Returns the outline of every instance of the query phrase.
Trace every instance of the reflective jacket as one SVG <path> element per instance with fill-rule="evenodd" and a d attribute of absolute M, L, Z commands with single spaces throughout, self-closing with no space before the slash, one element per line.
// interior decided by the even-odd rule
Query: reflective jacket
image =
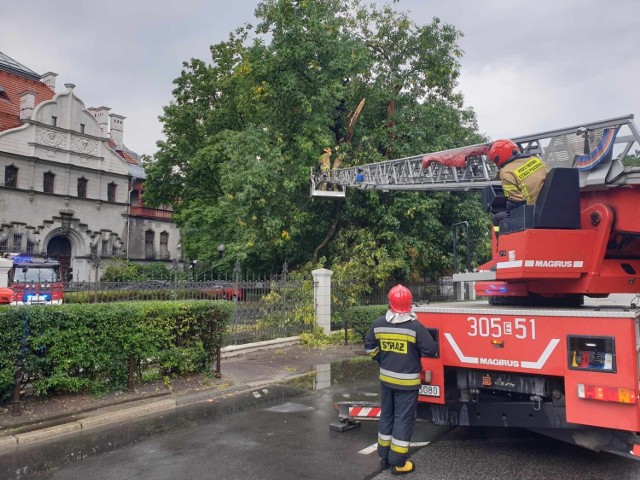
<path fill-rule="evenodd" d="M 411 315 L 405 314 L 409 320 L 398 323 L 391 323 L 386 319 L 394 316 L 391 311 L 387 316 L 382 316 L 376 319 L 365 337 L 365 352 L 380 364 L 380 381 L 391 388 L 406 390 L 418 389 L 420 385 L 421 357 L 430 357 L 435 356 L 437 347 L 429 331 Z"/>
<path fill-rule="evenodd" d="M 503 191 L 508 200 L 515 203 L 535 204 L 548 171 L 546 164 L 537 156 L 516 158 L 507 162 L 499 171 L 499 175 L 502 185 Z"/>

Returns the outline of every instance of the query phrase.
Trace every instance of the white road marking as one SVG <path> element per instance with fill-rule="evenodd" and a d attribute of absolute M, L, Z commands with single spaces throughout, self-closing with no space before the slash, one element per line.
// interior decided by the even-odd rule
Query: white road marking
<path fill-rule="evenodd" d="M 358 452 L 360 454 L 367 455 L 377 451 L 377 443 L 365 448 Z"/>
<path fill-rule="evenodd" d="M 428 442 L 412 442 L 410 445 L 410 447 L 422 447 L 426 446 L 430 444 L 430 442 L 426 441 Z"/>
<path fill-rule="evenodd" d="M 377 451 L 377 443 L 365 448 L 358 452 L 360 454 L 367 455 L 373 453 Z M 410 442 L 410 447 L 422 447 L 426 446 L 430 444 L 430 442 L 412 442 L 411 444 Z"/>

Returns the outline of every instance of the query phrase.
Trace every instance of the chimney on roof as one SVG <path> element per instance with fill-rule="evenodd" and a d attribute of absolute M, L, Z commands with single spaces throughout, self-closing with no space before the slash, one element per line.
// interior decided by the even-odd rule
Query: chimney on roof
<path fill-rule="evenodd" d="M 45 84 L 53 91 L 55 92 L 55 86 L 57 74 L 53 72 L 48 72 L 43 75 L 42 75 L 40 80 Z"/>
<path fill-rule="evenodd" d="M 92 113 L 96 119 L 98 121 L 102 137 L 109 138 L 109 114 L 110 108 L 105 106 L 99 107 L 92 107 L 87 109 Z"/>
<path fill-rule="evenodd" d="M 123 126 L 125 117 L 117 114 L 109 114 L 110 122 L 110 134 L 111 140 L 115 143 L 117 148 L 123 148 Z"/>
<path fill-rule="evenodd" d="M 35 105 L 35 92 L 29 90 L 23 91 L 20 95 L 20 120 L 25 120 L 31 118 Z"/>

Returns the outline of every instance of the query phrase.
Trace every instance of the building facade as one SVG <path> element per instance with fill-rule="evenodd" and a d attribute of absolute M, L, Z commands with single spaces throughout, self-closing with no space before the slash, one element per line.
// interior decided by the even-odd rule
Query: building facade
<path fill-rule="evenodd" d="M 33 253 L 55 258 L 61 261 L 67 280 L 83 281 L 95 278 L 97 262 L 97 275 L 116 260 L 125 259 L 136 262 L 165 262 L 169 267 L 180 260 L 180 234 L 172 219 L 172 210 L 148 208 L 142 204 L 141 197 L 146 176 L 139 157 L 124 145 L 124 117 L 110 112 L 108 107 L 87 108 L 75 93 L 74 84 L 66 84 L 63 92 L 55 93 L 55 73 L 39 75 L 0 52 L 0 253 Z"/>

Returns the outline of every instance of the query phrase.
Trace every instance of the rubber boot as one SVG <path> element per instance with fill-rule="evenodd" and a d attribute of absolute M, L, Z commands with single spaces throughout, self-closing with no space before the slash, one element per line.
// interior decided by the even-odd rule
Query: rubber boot
<path fill-rule="evenodd" d="M 391 473 L 394 475 L 401 475 L 409 473 L 414 471 L 415 469 L 415 465 L 412 461 L 408 460 L 407 460 L 404 465 L 400 467 L 396 466 L 392 466 L 391 469 Z"/>
<path fill-rule="evenodd" d="M 389 466 L 388 460 L 385 458 L 379 457 L 380 464 L 382 472 L 383 471 L 390 467 Z"/>

